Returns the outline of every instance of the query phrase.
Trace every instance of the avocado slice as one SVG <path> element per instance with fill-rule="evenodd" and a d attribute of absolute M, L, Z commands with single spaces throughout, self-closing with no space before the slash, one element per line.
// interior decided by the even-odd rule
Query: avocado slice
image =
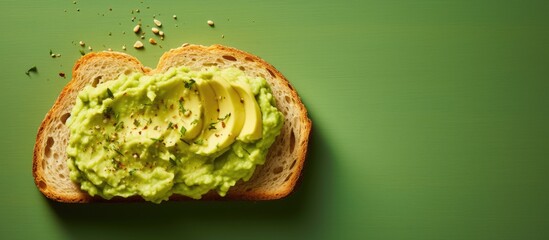
<path fill-rule="evenodd" d="M 182 96 L 177 98 L 178 110 L 181 114 L 183 122 L 183 126 L 179 130 L 184 140 L 190 140 L 196 138 L 200 133 L 203 127 L 202 124 L 204 123 L 201 120 L 203 108 L 202 109 L 203 104 L 199 95 L 199 90 L 195 83 L 197 81 L 193 79 L 186 79 L 183 84 L 184 88 L 182 91 Z"/>
<path fill-rule="evenodd" d="M 245 115 L 245 119 L 244 124 L 240 133 L 237 139 L 244 142 L 250 142 L 254 140 L 260 139 L 262 136 L 262 125 L 261 112 L 258 104 L 249 86 L 236 82 L 232 82 L 231 84 L 238 94 L 239 94 L 241 103 L 244 105 Z"/>
<path fill-rule="evenodd" d="M 203 101 L 204 111 L 204 122 L 202 134 L 194 141 L 195 146 L 198 145 L 197 154 L 208 155 L 214 153 L 218 153 L 220 149 L 224 149 L 234 142 L 239 135 L 243 125 L 244 119 L 244 109 L 243 105 L 240 101 L 240 97 L 234 88 L 224 79 L 212 79 L 210 80 L 203 80 L 198 84 L 199 90 L 207 93 L 205 94 L 201 93 L 201 97 Z M 213 89 L 214 97 L 208 91 L 206 85 Z"/>
<path fill-rule="evenodd" d="M 195 119 L 202 125 L 201 134 L 194 139 L 192 146 L 197 153 L 206 155 L 212 151 L 207 149 L 206 150 L 204 139 L 208 137 L 207 135 L 209 126 L 203 122 L 209 123 L 208 122 L 216 121 L 219 115 L 218 112 L 219 107 L 214 90 L 213 90 L 208 81 L 204 80 L 200 78 L 196 78 L 196 83 L 200 98 L 203 109 L 203 114 L 202 118 Z"/>

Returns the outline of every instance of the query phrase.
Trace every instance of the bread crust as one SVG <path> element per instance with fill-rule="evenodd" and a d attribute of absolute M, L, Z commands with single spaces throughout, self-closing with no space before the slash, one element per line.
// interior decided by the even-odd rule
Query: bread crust
<path fill-rule="evenodd" d="M 279 136 L 273 145 L 279 145 L 277 149 L 291 149 L 294 161 L 282 159 L 288 166 L 292 162 L 290 167 L 285 166 L 289 171 L 285 180 L 274 187 L 262 187 L 267 184 L 260 174 L 270 174 L 273 169 L 261 169 L 266 165 L 276 166 L 281 159 L 276 152 L 269 152 L 265 165 L 258 167 L 249 182 L 239 181 L 236 186 L 230 189 L 225 197 L 221 197 L 212 191 L 201 198 L 211 200 L 224 199 L 257 200 L 269 200 L 282 198 L 287 196 L 293 191 L 300 176 L 305 160 L 312 123 L 308 116 L 307 111 L 296 91 L 285 77 L 274 67 L 259 57 L 237 49 L 220 45 L 205 46 L 199 45 L 185 44 L 178 48 L 170 50 L 162 55 L 155 69 L 150 69 L 142 65 L 135 57 L 120 52 L 107 52 L 89 53 L 79 59 L 73 68 L 71 81 L 64 87 L 51 109 L 47 113 L 38 130 L 33 155 L 33 175 L 36 186 L 47 198 L 60 202 L 77 203 L 104 201 L 143 201 L 141 197 L 117 198 L 106 200 L 99 197 L 93 197 L 82 191 L 65 175 L 61 185 L 70 186 L 64 191 L 58 182 L 54 182 L 52 174 L 46 171 L 52 166 L 51 148 L 54 141 L 53 135 L 59 134 L 63 137 L 68 137 L 68 127 L 55 123 L 66 112 L 70 112 L 76 99 L 77 92 L 87 85 L 97 83 L 98 79 L 90 79 L 87 75 L 92 70 L 98 70 L 94 64 L 103 63 L 109 63 L 124 66 L 119 69 L 108 69 L 112 72 L 97 76 L 92 74 L 95 78 L 105 76 L 103 80 L 116 79 L 119 75 L 131 72 L 141 72 L 145 74 L 152 74 L 164 72 L 173 66 L 180 66 L 183 62 L 192 63 L 190 56 L 212 56 L 219 57 L 217 62 L 226 62 L 234 65 L 243 60 L 262 71 L 267 71 L 264 75 L 272 88 L 277 88 L 273 92 L 279 109 L 285 105 L 289 105 L 296 118 L 286 119 L 284 128 L 293 127 L 285 130 L 292 133 Z M 172 195 L 169 200 L 187 200 L 191 198 L 179 195 Z M 58 168 L 67 172 L 66 159 L 63 159 Z M 55 146 L 61 149 L 56 155 L 65 156 L 66 146 Z M 286 96 L 275 96 L 278 91 Z M 222 67 L 226 66 L 222 63 L 218 64 Z"/>

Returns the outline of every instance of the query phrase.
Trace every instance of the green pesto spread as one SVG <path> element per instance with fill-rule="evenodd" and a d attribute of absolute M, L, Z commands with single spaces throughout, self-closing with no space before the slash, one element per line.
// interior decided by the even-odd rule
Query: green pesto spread
<path fill-rule="evenodd" d="M 70 130 L 70 137 L 67 149 L 70 178 L 91 195 L 105 198 L 139 196 L 146 200 L 158 203 L 169 198 L 174 193 L 197 199 L 212 189 L 222 196 L 239 180 L 247 181 L 252 175 L 257 165 L 264 163 L 269 148 L 280 133 L 285 118 L 275 106 L 275 100 L 265 79 L 248 77 L 238 69 L 221 69 L 213 68 L 200 71 L 192 71 L 185 67 L 178 67 L 164 73 L 149 76 L 138 73 L 122 75 L 117 79 L 99 84 L 95 87 L 87 86 L 79 93 L 67 124 Z"/>

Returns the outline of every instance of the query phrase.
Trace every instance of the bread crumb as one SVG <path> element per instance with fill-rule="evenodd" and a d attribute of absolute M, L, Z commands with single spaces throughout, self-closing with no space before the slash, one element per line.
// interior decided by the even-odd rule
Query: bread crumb
<path fill-rule="evenodd" d="M 142 42 L 138 40 L 139 41 L 136 41 L 133 47 L 137 49 L 140 49 L 144 47 L 144 46 Z"/>
<path fill-rule="evenodd" d="M 85 43 L 83 41 L 79 41 L 79 45 L 81 46 L 85 46 Z"/>
<path fill-rule="evenodd" d="M 159 27 L 163 26 L 162 25 L 161 21 L 157 20 L 158 19 L 153 19 L 154 24 Z"/>
<path fill-rule="evenodd" d="M 140 31 L 141 27 L 139 24 L 137 25 L 133 28 L 133 32 L 135 33 L 138 33 Z"/>
<path fill-rule="evenodd" d="M 149 38 L 149 43 L 153 45 L 156 45 L 157 43 L 153 38 Z"/>
<path fill-rule="evenodd" d="M 207 23 L 209 26 L 213 27 L 214 26 L 214 22 L 212 20 L 208 20 Z"/>
<path fill-rule="evenodd" d="M 159 34 L 159 32 L 160 32 L 158 28 L 153 27 L 152 29 L 151 27 L 151 31 L 155 34 Z"/>

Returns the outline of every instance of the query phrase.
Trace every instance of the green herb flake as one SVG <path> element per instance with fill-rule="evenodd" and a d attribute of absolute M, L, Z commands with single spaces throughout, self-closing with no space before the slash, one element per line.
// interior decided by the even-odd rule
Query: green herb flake
<path fill-rule="evenodd" d="M 122 152 L 118 149 L 113 147 L 113 149 L 111 150 L 113 150 L 118 154 L 122 156 L 124 156 Z"/>
<path fill-rule="evenodd" d="M 215 130 L 216 129 L 215 124 L 217 124 L 217 122 L 213 122 L 209 124 L 209 126 L 208 130 Z"/>
<path fill-rule="evenodd" d="M 185 140 L 181 138 L 180 139 L 181 141 L 188 145 L 190 145 L 190 143 Z"/>
<path fill-rule="evenodd" d="M 186 110 L 183 104 L 183 100 L 182 97 L 179 101 L 179 107 L 181 112 L 184 113 L 186 112 Z"/>
<path fill-rule="evenodd" d="M 185 134 L 187 130 L 183 125 L 180 130 L 181 135 L 185 135 Z"/>
<path fill-rule="evenodd" d="M 196 119 L 192 121 L 191 124 L 192 125 L 198 124 L 198 119 Z"/>
<path fill-rule="evenodd" d="M 170 157 L 169 160 L 170 163 L 175 166 L 176 164 L 177 166 L 177 163 L 175 159 Z"/>
<path fill-rule="evenodd" d="M 218 120 L 223 121 L 228 119 L 231 115 L 231 113 L 226 114 L 223 118 L 218 118 Z"/>
<path fill-rule="evenodd" d="M 193 88 L 191 87 L 197 82 L 193 79 L 189 79 L 191 80 L 185 82 L 184 84 L 185 88 L 189 89 Z"/>
<path fill-rule="evenodd" d="M 132 176 L 133 176 L 133 175 L 136 171 L 136 169 L 133 169 L 129 171 L 129 175 Z"/>
<path fill-rule="evenodd" d="M 133 123 L 136 127 L 139 127 L 140 125 L 140 123 L 136 118 Z"/>
<path fill-rule="evenodd" d="M 172 128 L 173 124 L 172 122 L 169 122 L 167 129 L 168 130 Z"/>
<path fill-rule="evenodd" d="M 38 71 L 36 66 L 34 66 L 30 68 L 24 73 L 28 76 L 30 76 L 31 71 L 32 72 L 37 73 Z"/>
<path fill-rule="evenodd" d="M 114 95 L 112 91 L 111 92 L 110 88 L 107 88 L 107 92 L 108 98 L 114 99 Z"/>
<path fill-rule="evenodd" d="M 204 140 L 202 139 L 198 139 L 193 142 L 198 145 L 202 145 L 204 142 Z"/>
<path fill-rule="evenodd" d="M 118 131 L 124 128 L 124 123 L 125 122 L 121 121 L 117 123 L 115 127 L 115 131 Z"/>
<path fill-rule="evenodd" d="M 242 148 L 248 155 L 252 155 L 250 153 L 246 148 L 242 147 Z"/>
<path fill-rule="evenodd" d="M 109 107 L 105 108 L 103 112 L 103 116 L 104 118 L 109 119 L 113 116 L 115 115 L 115 113 L 112 107 Z"/>

